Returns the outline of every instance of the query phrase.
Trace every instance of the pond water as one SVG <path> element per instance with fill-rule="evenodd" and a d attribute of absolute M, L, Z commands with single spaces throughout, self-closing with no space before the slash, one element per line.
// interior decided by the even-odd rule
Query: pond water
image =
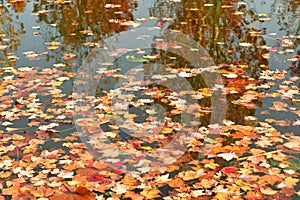
<path fill-rule="evenodd" d="M 0 150 L 1 160 L 10 159 L 20 162 L 13 165 L 23 167 L 20 161 L 29 162 L 30 150 L 38 157 L 52 156 L 58 160 L 78 160 L 85 147 L 73 145 L 83 143 L 94 156 L 111 165 L 114 170 L 148 173 L 153 166 L 167 167 L 188 151 L 194 161 L 184 166 L 196 165 L 195 162 L 207 158 L 213 158 L 215 163 L 223 167 L 239 164 L 225 162 L 233 159 L 215 155 L 236 152 L 237 159 L 257 153 L 280 151 L 291 158 L 283 164 L 292 163 L 289 169 L 297 171 L 291 177 L 299 177 L 300 155 L 293 151 L 299 151 L 300 123 L 300 109 L 299 89 L 300 77 L 299 44 L 300 2 L 296 0 L 243 0 L 239 1 L 211 0 L 206 2 L 194 0 L 66 0 L 50 1 L 3 0 L 0 5 L 0 68 L 1 94 L 0 121 L 1 145 L 12 150 Z M 290 187 L 278 187 L 267 185 L 270 190 L 260 190 L 263 196 L 256 197 L 297 199 L 300 187 L 297 181 Z M 33 166 L 33 176 L 22 175 L 29 183 L 37 183 L 33 180 L 41 170 L 52 168 Z M 215 150 L 214 154 L 209 154 L 205 146 L 222 144 L 225 149 L 231 146 L 229 150 Z M 11 172 L 13 178 L 0 176 L 1 184 L 16 177 L 20 172 Z M 66 161 L 62 161 L 55 167 L 72 171 L 72 167 L 65 167 Z M 267 163 L 276 169 L 281 163 L 275 159 Z M 6 173 L 10 172 L 10 166 L 3 165 Z M 132 145 L 140 149 L 133 154 Z M 250 189 L 243 191 L 250 198 Z M 191 139 L 203 144 L 191 144 Z M 258 169 L 256 176 L 261 176 L 262 170 Z M 245 133 L 246 137 L 238 136 L 238 132 Z M 105 198 L 112 194 L 106 189 Z M 186 171 L 183 167 L 180 163 L 179 171 Z M 31 190 L 29 198 L 36 197 Z M 237 143 L 238 138 L 246 143 Z M 291 195 L 282 195 L 288 190 Z M 91 191 L 92 186 L 84 186 Z M 139 158 L 144 162 L 135 162 Z M 57 155 L 50 154 L 57 150 Z"/>

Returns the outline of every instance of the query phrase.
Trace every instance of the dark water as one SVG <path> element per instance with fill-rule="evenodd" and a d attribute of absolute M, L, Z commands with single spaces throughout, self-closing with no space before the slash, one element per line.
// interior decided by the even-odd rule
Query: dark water
<path fill-rule="evenodd" d="M 9 47 L 1 51 L 0 57 L 2 66 L 10 66 L 16 68 L 25 66 L 30 67 L 52 68 L 57 64 L 62 64 L 66 66 L 63 70 L 76 71 L 90 51 L 96 46 L 102 46 L 106 39 L 113 36 L 117 38 L 119 33 L 123 31 L 128 31 L 134 27 L 123 26 L 116 22 L 131 20 L 141 23 L 138 28 L 159 26 L 163 29 L 174 29 L 188 35 L 200 43 L 213 59 L 216 64 L 235 64 L 248 65 L 246 73 L 249 77 L 258 78 L 260 72 L 267 68 L 271 70 L 287 70 L 286 79 L 298 75 L 296 70 L 292 71 L 290 67 L 291 63 L 285 60 L 294 56 L 299 48 L 299 1 L 243 1 L 231 3 L 224 1 L 210 1 L 216 6 L 204 5 L 199 1 L 186 1 L 178 2 L 141 0 L 137 1 L 108 2 L 104 1 L 74 1 L 62 3 L 49 2 L 45 1 L 11 2 L 3 1 L 1 8 L 1 44 Z M 234 112 L 228 113 L 230 119 L 242 124 L 244 116 L 254 115 L 262 119 L 259 113 L 273 104 L 274 98 L 264 98 L 254 110 L 249 110 L 239 106 L 230 107 Z M 274 112 L 268 117 L 295 120 L 299 117 L 289 113 L 279 116 Z M 72 89 L 72 81 L 64 84 L 63 91 L 70 95 Z M 77 54 L 74 59 L 67 60 L 62 57 L 68 53 Z M 242 42 L 254 43 L 253 47 L 245 48 L 238 45 Z M 280 39 L 285 38 L 293 43 L 289 46 L 283 46 Z M 276 48 L 275 52 L 260 48 L 264 45 Z M 24 53 L 31 51 L 37 55 L 30 58 L 26 57 Z M 124 46 L 131 44 L 126 40 L 121 40 L 117 42 Z M 265 92 L 277 92 L 276 82 L 274 86 Z M 285 131 L 296 131 L 295 127 L 285 127 Z M 236 99 L 236 95 L 228 95 L 228 99 Z M 262 54 L 270 54 L 269 58 L 265 59 Z M 48 50 L 53 46 L 57 49 Z M 100 6 L 94 6 L 96 2 Z M 113 4 L 121 5 L 113 7 Z"/>

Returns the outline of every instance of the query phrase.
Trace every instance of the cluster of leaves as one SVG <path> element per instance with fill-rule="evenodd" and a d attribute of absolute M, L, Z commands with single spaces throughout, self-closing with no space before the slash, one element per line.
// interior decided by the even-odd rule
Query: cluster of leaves
<path fill-rule="evenodd" d="M 180 58 L 162 51 L 148 54 L 137 49 L 136 55 L 125 56 L 129 64 L 165 61 L 167 73 L 155 73 L 150 80 L 139 80 L 135 74 L 147 69 L 135 68 L 124 75 L 112 67 L 113 63 L 100 63 L 96 77 L 119 82 L 119 88 L 102 91 L 102 95 L 87 98 L 84 94 L 65 94 L 64 87 L 77 74 L 66 70 L 67 61 L 76 59 L 76 54 L 68 53 L 56 64 L 52 68 L 6 66 L 1 68 L 0 94 L 0 169 L 0 198 L 52 200 L 57 199 L 166 199 L 290 199 L 299 197 L 300 137 L 297 131 L 286 131 L 282 128 L 299 128 L 299 77 L 289 77 L 287 71 L 262 69 L 257 78 L 249 77 L 247 71 L 250 66 L 233 62 L 223 63 L 208 69 L 224 78 L 224 93 L 228 98 L 228 106 L 237 110 L 251 110 L 251 112 L 229 113 L 222 124 L 206 124 L 203 120 L 211 116 L 210 99 L 214 91 L 200 83 L 201 71 L 180 63 Z M 93 133 L 94 124 L 89 118 L 78 118 L 77 124 L 94 134 L 86 135 L 89 146 L 80 140 L 83 136 L 75 131 L 72 118 L 76 115 L 88 115 L 89 107 L 81 106 L 74 110 L 73 98 L 79 96 L 95 103 L 95 113 L 97 117 L 97 126 L 102 128 L 100 132 Z M 166 161 L 163 153 L 155 153 L 156 149 L 165 147 L 181 128 L 187 133 L 182 139 L 188 147 L 183 155 L 164 167 L 157 167 L 159 162 Z M 196 81 L 195 90 L 176 92 L 158 85 L 169 79 L 179 78 L 186 78 L 192 86 Z M 93 150 L 101 150 L 105 157 L 115 158 L 109 160 L 120 169 L 112 168 L 96 158 Z M 103 136 L 122 150 L 122 154 L 126 159 L 121 159 L 102 142 Z M 275 47 L 257 46 L 265 60 L 273 56 L 266 51 L 279 53 Z M 278 38 L 282 46 L 291 49 L 283 53 L 293 53 L 294 47 L 288 38 Z M 186 127 L 177 117 L 186 112 L 194 119 Z M 256 116 L 260 102 L 265 100 L 272 101 L 272 107 L 263 109 Z M 113 20 L 109 23 L 121 23 L 125 26 L 138 26 L 141 22 Z M 160 49 L 160 45 L 181 49 L 179 44 L 156 42 L 156 48 Z M 73 2 L 59 0 L 54 3 L 49 1 L 51 6 L 67 6 Z M 254 48 L 254 42 L 240 42 L 237 48 Z M 120 100 L 128 102 L 128 106 L 140 112 L 127 113 Z M 49 50 L 60 49 L 60 42 L 46 43 Z M 101 6 L 106 9 L 118 9 L 120 4 L 114 4 L 110 2 Z M 201 103 L 187 106 L 183 96 L 196 100 Z M 32 61 L 41 55 L 34 52 L 23 52 Z M 122 129 L 128 129 L 137 126 L 141 129 L 130 129 L 133 133 L 129 136 L 122 133 Z M 222 9 L 234 9 L 228 2 L 218 6 Z M 283 116 L 293 116 L 295 119 L 280 119 L 273 117 L 279 114 Z M 93 31 L 80 29 L 78 34 L 91 35 Z M 132 165 L 136 169 L 129 173 L 122 167 Z M 148 130 L 152 129 L 160 123 L 160 128 L 150 135 Z M 202 9 L 216 6 L 213 4 L 206 4 L 198 7 Z M 110 54 L 115 57 L 118 53 L 124 53 L 124 48 Z M 243 119 L 243 123 L 233 119 L 232 115 Z M 84 13 L 88 15 L 97 12 L 87 9 Z M 290 61 L 295 62 L 300 58 L 291 56 Z M 38 15 L 44 15 L 48 11 L 40 10 Z M 197 12 L 196 7 L 191 7 L 190 11 Z M 93 23 L 86 20 L 83 24 Z M 190 125 L 198 129 L 189 129 Z M 181 2 L 173 0 L 173 4 Z M 152 103 L 159 105 L 150 107 Z M 141 121 L 142 115 L 147 116 Z M 3 46 L 0 51 L 7 49 Z M 246 33 L 251 35 L 260 33 Z"/>

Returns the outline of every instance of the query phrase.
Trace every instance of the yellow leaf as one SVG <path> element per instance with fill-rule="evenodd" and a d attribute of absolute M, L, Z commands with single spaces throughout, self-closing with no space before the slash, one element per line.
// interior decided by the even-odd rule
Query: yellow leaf
<path fill-rule="evenodd" d="M 128 21 L 120 23 L 120 25 L 125 26 L 133 26 L 135 29 L 137 27 L 142 23 L 138 22 L 131 21 Z"/>
<path fill-rule="evenodd" d="M 276 191 L 272 189 L 269 187 L 265 186 L 261 186 L 260 189 L 261 193 L 267 195 L 273 195 L 277 193 L 279 191 Z"/>
<path fill-rule="evenodd" d="M 268 14 L 262 13 L 258 14 L 259 17 L 264 17 L 268 16 Z"/>
<path fill-rule="evenodd" d="M 199 177 L 197 173 L 194 171 L 184 171 L 186 172 L 182 172 L 177 176 L 183 179 L 185 181 L 191 180 Z"/>
<path fill-rule="evenodd" d="M 287 177 L 284 181 L 284 182 L 288 188 L 292 188 L 297 185 L 297 182 L 299 182 L 299 179 L 290 177 Z"/>
<path fill-rule="evenodd" d="M 55 82 L 51 85 L 54 86 L 59 86 L 63 84 L 63 82 L 61 81 L 57 81 L 59 82 Z"/>
<path fill-rule="evenodd" d="M 228 5 L 223 5 L 220 7 L 224 9 L 228 8 L 232 8 L 234 6 Z"/>
<path fill-rule="evenodd" d="M 12 175 L 12 172 L 10 171 L 6 171 L 8 172 L 0 172 L 0 177 L 1 179 L 6 178 Z"/>
<path fill-rule="evenodd" d="M 52 45 L 47 48 L 50 50 L 54 50 L 59 48 L 59 46 L 56 46 Z"/>
<path fill-rule="evenodd" d="M 105 136 L 112 137 L 110 138 L 115 138 L 117 135 L 117 133 L 113 132 L 105 132 Z"/>
<path fill-rule="evenodd" d="M 16 131 L 20 129 L 18 128 L 12 128 L 8 127 L 5 129 L 9 132 Z"/>
<path fill-rule="evenodd" d="M 164 127 L 162 131 L 163 134 L 168 134 L 172 133 L 173 129 L 171 128 Z"/>
<path fill-rule="evenodd" d="M 151 189 L 146 189 L 146 188 L 141 192 L 141 196 L 142 195 L 148 199 L 154 199 L 160 197 L 159 193 L 161 192 L 159 190 Z"/>
<path fill-rule="evenodd" d="M 217 166 L 220 166 L 218 164 L 214 163 L 208 163 L 210 164 L 205 164 L 205 168 L 209 168 L 214 170 Z"/>
<path fill-rule="evenodd" d="M 140 148 L 144 150 L 148 151 L 152 150 L 152 148 L 148 146 L 141 146 Z"/>

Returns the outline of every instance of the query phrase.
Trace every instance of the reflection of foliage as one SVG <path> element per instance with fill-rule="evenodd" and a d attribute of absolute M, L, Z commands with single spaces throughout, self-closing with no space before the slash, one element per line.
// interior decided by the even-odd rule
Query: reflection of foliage
<path fill-rule="evenodd" d="M 182 4 L 173 4 L 169 5 L 168 9 L 177 9 L 178 17 L 168 28 L 177 30 L 191 36 L 194 40 L 201 42 L 200 43 L 206 50 L 217 64 L 235 65 L 237 66 L 242 65 L 249 66 L 245 71 L 249 77 L 257 78 L 259 71 L 259 66 L 263 64 L 268 65 L 267 60 L 262 57 L 266 50 L 259 49 L 258 46 L 265 44 L 264 39 L 256 35 L 249 34 L 253 31 L 258 32 L 262 30 L 257 30 L 246 28 L 247 20 L 241 17 L 241 13 L 245 7 L 244 5 L 238 5 L 231 1 L 219 1 L 217 0 L 208 2 L 213 6 L 207 6 L 201 1 L 191 0 L 193 1 L 183 1 Z M 233 119 L 240 123 L 243 123 L 244 116 L 240 116 L 241 112 L 244 115 L 250 115 L 254 114 L 254 110 L 250 110 L 235 106 L 230 103 L 231 100 L 238 98 L 236 95 L 231 95 L 227 98 L 230 99 L 229 104 L 229 108 L 231 111 L 228 117 Z M 161 19 L 161 14 L 154 9 L 152 12 L 154 16 L 159 16 Z M 239 43 L 252 43 L 252 46 L 240 46 Z M 198 85 L 200 80 L 194 79 L 191 84 L 194 85 Z M 157 1 L 157 5 L 162 4 L 162 1 Z M 236 87 L 245 87 L 245 85 L 240 85 Z M 166 18 L 170 16 L 162 16 Z M 243 78 L 239 81 L 242 82 Z M 165 13 L 170 13 L 166 11 Z"/>
<path fill-rule="evenodd" d="M 0 5 L 0 47 L 1 45 L 0 52 L 0 59 L 1 65 L 5 66 L 10 65 L 15 62 L 16 58 L 13 54 L 13 52 L 16 52 L 18 47 L 19 46 L 21 41 L 20 39 L 20 35 L 25 33 L 24 26 L 22 23 L 18 23 L 14 21 L 9 12 L 9 9 L 5 7 Z"/>
<path fill-rule="evenodd" d="M 244 7 L 234 5 L 234 2 L 228 1 L 211 1 L 215 6 L 204 6 L 204 2 L 194 1 L 183 1 L 183 9 L 184 11 L 175 23 L 170 26 L 170 28 L 179 29 L 176 27 L 181 27 L 180 30 L 187 34 L 191 35 L 194 39 L 200 42 L 203 47 L 207 50 L 217 64 L 224 63 L 232 63 L 250 65 L 249 72 L 251 77 L 256 77 L 257 67 L 261 64 L 267 64 L 265 59 L 262 58 L 263 51 L 257 48 L 258 45 L 263 45 L 264 43 L 263 39 L 256 36 L 252 36 L 248 33 L 251 31 L 260 31 L 258 30 L 251 30 L 244 27 L 247 23 L 237 11 L 244 9 Z M 247 48 L 238 45 L 242 42 L 246 42 L 256 44 L 251 47 Z M 180 26 L 183 22 L 187 24 L 183 26 Z"/>
<path fill-rule="evenodd" d="M 299 9 L 300 1 L 298 0 L 276 0 L 272 6 L 271 8 L 273 13 L 275 13 L 277 17 L 276 17 L 278 25 L 280 25 L 280 29 L 281 31 L 285 31 L 287 35 L 299 33 L 300 29 L 300 26 L 295 25 L 295 23 L 299 23 L 300 22 L 296 20 L 299 16 L 300 11 Z"/>
<path fill-rule="evenodd" d="M 109 20 L 126 20 L 132 18 L 132 14 L 128 12 L 129 8 L 129 3 L 126 1 L 118 1 L 109 2 L 116 5 L 121 5 L 116 7 L 110 8 L 105 8 L 105 5 L 110 3 L 106 1 L 100 0 L 94 1 L 73 1 L 72 3 L 60 4 L 42 4 L 35 4 L 34 12 L 41 10 L 48 10 L 48 12 L 43 15 L 38 16 L 40 20 L 46 22 L 46 24 L 56 24 L 58 30 L 67 42 L 75 43 L 82 42 L 86 42 L 85 38 L 92 35 L 97 42 L 103 34 L 108 34 L 117 31 L 121 30 L 121 27 L 116 23 Z"/>
<path fill-rule="evenodd" d="M 293 36 L 299 35 L 300 31 L 300 23 L 299 19 L 300 9 L 300 1 L 298 0 L 290 0 L 286 1 L 280 0 L 276 0 L 278 1 L 275 1 L 271 8 L 273 13 L 276 13 L 276 16 L 277 22 L 280 27 L 280 31 L 284 31 L 286 36 L 288 36 L 295 35 Z M 293 42 L 296 47 L 298 47 L 300 43 L 300 42 L 299 38 L 294 40 Z M 274 6 L 280 4 L 279 8 L 278 6 Z"/>
<path fill-rule="evenodd" d="M 182 13 L 182 5 L 180 4 L 175 4 L 169 1 L 161 0 L 157 0 L 154 5 L 150 10 L 150 15 L 154 15 L 160 19 L 162 20 L 165 18 L 176 18 L 176 17 L 181 15 Z"/>
<path fill-rule="evenodd" d="M 12 5 L 16 13 L 20 13 L 24 12 L 24 10 L 26 6 L 26 1 L 24 0 L 8 0 L 8 5 Z"/>
<path fill-rule="evenodd" d="M 109 1 L 105 0 L 89 0 L 79 1 L 77 0 L 70 3 L 51 3 L 42 1 L 35 4 L 33 12 L 39 13 L 39 22 L 45 22 L 49 29 L 53 26 L 56 26 L 56 31 L 44 31 L 48 35 L 43 35 L 45 41 L 59 41 L 63 44 L 61 49 L 62 53 L 67 51 L 78 52 L 77 55 L 80 59 L 89 52 L 89 48 L 99 44 L 100 41 L 108 35 L 114 32 L 118 32 L 126 29 L 127 27 L 119 25 L 122 22 L 132 20 L 133 16 L 129 10 L 135 6 L 129 2 L 132 1 L 127 1 L 113 0 Z M 59 61 L 61 58 L 57 58 Z"/>

